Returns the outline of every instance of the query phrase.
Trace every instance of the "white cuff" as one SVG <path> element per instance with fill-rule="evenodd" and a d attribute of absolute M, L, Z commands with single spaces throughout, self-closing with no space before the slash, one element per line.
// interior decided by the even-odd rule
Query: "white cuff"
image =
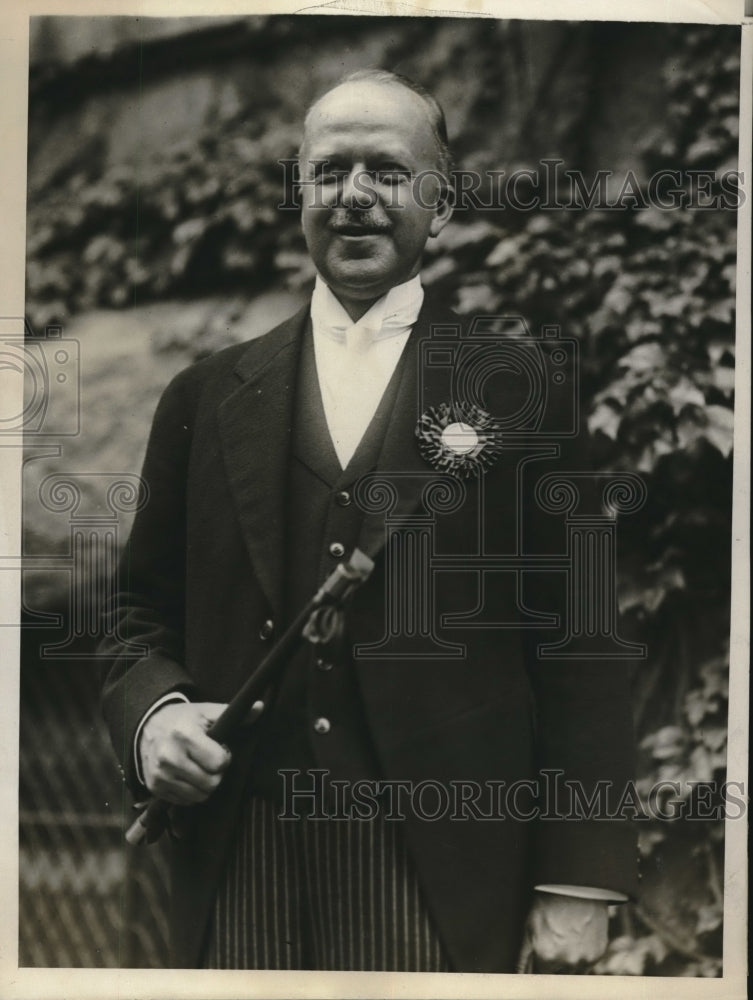
<path fill-rule="evenodd" d="M 141 719 L 136 731 L 133 744 L 134 763 L 137 778 L 140 784 L 144 785 L 144 778 L 141 765 L 140 750 L 140 740 L 143 728 L 150 717 L 159 709 L 167 704 L 184 702 L 188 704 L 189 700 L 182 692 L 172 691 L 163 696 L 150 706 Z"/>
<path fill-rule="evenodd" d="M 623 893 L 607 889 L 585 886 L 562 884 L 535 885 L 535 890 L 559 895 L 569 896 L 577 898 L 600 901 L 611 903 L 620 903 L 627 902 L 629 897 Z"/>

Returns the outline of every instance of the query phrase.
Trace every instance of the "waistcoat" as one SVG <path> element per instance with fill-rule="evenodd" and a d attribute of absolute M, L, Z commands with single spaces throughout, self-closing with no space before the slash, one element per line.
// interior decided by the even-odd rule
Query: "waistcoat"
<path fill-rule="evenodd" d="M 353 500 L 353 483 L 376 465 L 395 400 L 403 366 L 403 353 L 367 431 L 346 468 L 341 469 L 328 428 L 318 381 L 310 322 L 303 338 L 297 377 L 290 457 L 286 482 L 285 525 L 284 605 L 288 624 L 340 562 L 351 554 L 358 536 L 362 516 Z M 329 778 L 349 781 L 378 777 L 379 769 L 367 727 L 350 653 L 347 634 L 339 649 L 323 652 L 311 643 L 303 643 L 285 669 L 267 716 L 258 723 L 261 729 L 251 773 L 251 792 L 281 804 L 284 784 L 278 772 L 282 769 L 326 769 Z M 306 774 L 294 780 L 297 788 L 313 787 Z"/>

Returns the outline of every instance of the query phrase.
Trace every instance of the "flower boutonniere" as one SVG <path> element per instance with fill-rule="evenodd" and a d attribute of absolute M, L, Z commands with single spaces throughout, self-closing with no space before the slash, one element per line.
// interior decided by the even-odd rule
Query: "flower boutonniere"
<path fill-rule="evenodd" d="M 425 411 L 419 419 L 416 429 L 419 449 L 423 458 L 439 471 L 449 473 L 459 478 L 478 476 L 492 465 L 502 450 L 497 427 L 493 418 L 485 411 L 474 404 L 460 402 L 451 404 L 442 403 Z"/>

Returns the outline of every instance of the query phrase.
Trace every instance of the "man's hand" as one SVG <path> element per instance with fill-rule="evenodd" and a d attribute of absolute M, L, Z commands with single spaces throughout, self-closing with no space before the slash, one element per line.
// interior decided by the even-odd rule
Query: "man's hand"
<path fill-rule="evenodd" d="M 218 703 L 170 703 L 159 709 L 146 721 L 140 736 L 139 749 L 145 784 L 152 794 L 173 804 L 188 805 L 204 801 L 218 785 L 232 757 L 228 750 L 206 735 L 206 731 L 226 706 Z"/>
<path fill-rule="evenodd" d="M 608 902 L 544 893 L 535 893 L 536 897 L 528 918 L 519 967 L 520 971 L 529 971 L 525 968 L 532 953 L 534 962 L 532 971 L 543 973 L 573 973 L 582 971 L 584 966 L 592 963 L 602 955 L 606 948 L 608 940 Z"/>

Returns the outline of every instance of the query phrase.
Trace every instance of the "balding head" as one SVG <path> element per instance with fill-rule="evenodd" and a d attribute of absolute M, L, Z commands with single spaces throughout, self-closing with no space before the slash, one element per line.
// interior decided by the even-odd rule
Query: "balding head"
<path fill-rule="evenodd" d="M 434 167 L 449 181 L 451 166 L 451 160 L 445 114 L 441 106 L 434 96 L 419 84 L 407 77 L 390 71 L 378 69 L 363 69 L 348 74 L 322 95 L 309 107 L 304 120 L 304 132 L 301 149 L 303 150 L 307 130 L 312 116 L 319 106 L 323 102 L 341 88 L 351 86 L 350 92 L 354 105 L 359 93 L 359 89 L 352 89 L 352 84 L 370 84 L 393 88 L 402 88 L 419 101 L 433 136 L 436 152 Z M 366 111 L 365 105 L 360 106 Z M 360 89 L 361 95 L 365 91 Z"/>

